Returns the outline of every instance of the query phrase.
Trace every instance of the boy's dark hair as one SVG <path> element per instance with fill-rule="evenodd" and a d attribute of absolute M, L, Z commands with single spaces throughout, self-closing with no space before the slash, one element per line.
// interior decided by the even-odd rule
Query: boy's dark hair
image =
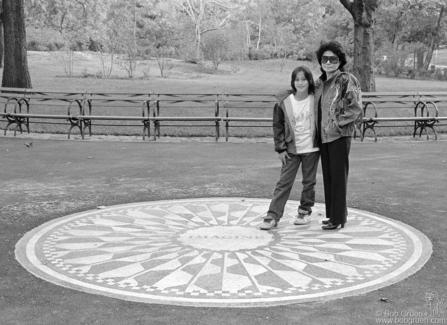
<path fill-rule="evenodd" d="M 324 77 L 326 75 L 324 71 L 321 67 L 321 63 L 323 54 L 327 51 L 331 51 L 338 57 L 340 62 L 339 69 L 339 70 L 343 72 L 344 71 L 344 67 L 347 63 L 347 59 L 346 54 L 341 44 L 335 41 L 331 41 L 322 43 L 321 44 L 319 48 L 316 52 L 317 59 L 319 64 L 320 64 L 320 69 L 323 73 Z"/>
<path fill-rule="evenodd" d="M 291 77 L 291 86 L 295 94 L 297 90 L 295 86 L 295 81 L 297 74 L 301 71 L 302 71 L 309 84 L 308 94 L 314 94 L 315 92 L 315 85 L 312 73 L 307 67 L 303 66 L 299 66 L 293 70 Z"/>

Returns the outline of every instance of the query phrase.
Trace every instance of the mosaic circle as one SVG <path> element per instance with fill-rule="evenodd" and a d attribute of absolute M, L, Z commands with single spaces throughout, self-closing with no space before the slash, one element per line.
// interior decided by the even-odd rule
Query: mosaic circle
<path fill-rule="evenodd" d="M 29 232 L 17 244 L 16 255 L 19 262 L 33 274 L 50 282 L 78 290 L 131 301 L 190 306 L 235 307 L 250 307 L 289 304 L 333 299 L 372 291 L 403 279 L 420 269 L 430 257 L 432 250 L 430 241 L 416 229 L 395 220 L 356 209 L 350 209 L 346 228 L 329 231 L 321 229 L 321 222 L 325 216 L 323 204 L 316 204 L 309 224 L 300 226 L 292 225 L 300 202 L 288 201 L 285 213 L 278 226 L 270 231 L 258 230 L 271 200 L 234 198 L 205 198 L 199 199 L 148 202 L 108 207 L 55 219 Z"/>

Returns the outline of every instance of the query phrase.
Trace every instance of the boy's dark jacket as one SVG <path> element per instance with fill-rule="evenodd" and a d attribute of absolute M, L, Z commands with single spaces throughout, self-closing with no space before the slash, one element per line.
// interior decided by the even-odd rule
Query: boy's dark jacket
<path fill-rule="evenodd" d="M 295 142 L 295 125 L 296 121 L 293 113 L 293 109 L 291 101 L 293 94 L 293 90 L 287 90 L 276 95 L 278 102 L 275 104 L 273 112 L 273 131 L 274 135 L 275 151 L 279 153 L 286 151 L 291 154 L 297 154 L 297 150 Z M 310 106 L 311 132 L 313 136 L 313 146 L 318 148 L 317 125 L 317 111 L 315 108 L 313 95 L 310 95 Z"/>

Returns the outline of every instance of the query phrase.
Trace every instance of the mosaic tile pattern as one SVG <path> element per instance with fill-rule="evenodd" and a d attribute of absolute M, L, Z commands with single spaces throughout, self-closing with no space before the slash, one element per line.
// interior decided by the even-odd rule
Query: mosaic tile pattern
<path fill-rule="evenodd" d="M 75 289 L 132 301 L 193 306 L 239 307 L 275 305 L 331 299 L 367 292 L 394 283 L 417 271 L 428 259 L 431 253 L 431 244 L 423 234 L 405 224 L 360 210 L 349 209 L 348 223 L 344 229 L 325 231 L 321 229 L 321 221 L 324 217 L 324 205 L 316 204 L 310 225 L 293 226 L 299 202 L 288 201 L 286 212 L 278 227 L 271 231 L 260 231 L 259 226 L 268 208 L 269 199 L 210 198 L 201 199 L 150 202 L 110 207 L 64 217 L 47 223 L 25 235 L 17 245 L 16 256 L 20 263 L 31 272 L 48 281 Z"/>

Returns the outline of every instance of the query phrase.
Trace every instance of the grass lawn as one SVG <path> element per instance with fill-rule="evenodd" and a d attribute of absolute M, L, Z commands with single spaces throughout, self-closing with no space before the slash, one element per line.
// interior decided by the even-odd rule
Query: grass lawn
<path fill-rule="evenodd" d="M 282 90 L 290 88 L 290 73 L 297 65 L 306 65 L 313 71 L 315 79 L 319 74 L 319 66 L 307 61 L 298 61 L 288 60 L 283 63 L 279 60 L 231 62 L 225 62 L 220 65 L 218 71 L 203 71 L 196 65 L 177 60 L 171 60 L 172 68 L 167 71 L 167 77 L 162 78 L 156 60 L 150 60 L 143 62 L 138 66 L 133 80 L 126 78 L 127 72 L 116 64 L 112 73 L 115 78 L 107 79 L 81 76 L 95 75 L 102 70 L 99 55 L 93 52 L 76 52 L 73 68 L 74 77 L 66 77 L 60 57 L 64 53 L 56 52 L 37 52 L 29 51 L 28 60 L 32 83 L 34 89 L 80 92 L 127 92 L 189 94 L 223 94 L 227 93 L 242 94 L 265 94 L 272 95 Z M 376 91 L 445 91 L 447 87 L 447 82 L 376 77 Z M 213 136 L 215 127 L 208 128 L 162 127 L 162 135 L 187 136 Z M 102 134 L 141 134 L 141 124 L 137 124 L 120 128 L 107 126 L 101 127 L 96 127 L 94 132 Z M 231 136 L 271 136 L 271 128 L 269 127 L 231 128 Z M 59 132 L 66 133 L 68 129 L 66 125 L 40 124 L 34 124 L 31 130 L 37 132 Z M 253 110 L 249 109 L 234 116 L 248 116 L 265 117 L 270 116 L 271 110 Z M 186 110 L 176 113 L 194 116 L 206 115 L 211 117 L 213 113 L 208 108 L 201 111 Z M 387 129 L 383 135 L 402 134 L 409 134 L 413 128 L 395 128 Z M 115 109 L 114 115 L 121 113 Z M 61 110 L 66 111 L 66 105 Z M 99 114 L 104 112 L 95 111 Z"/>
<path fill-rule="evenodd" d="M 173 68 L 167 71 L 168 78 L 161 78 L 160 73 L 156 60 L 150 60 L 137 67 L 137 71 L 134 79 L 125 79 L 126 71 L 115 64 L 112 74 L 123 79 L 73 78 L 66 77 L 61 63 L 58 57 L 60 52 L 35 52 L 29 51 L 28 58 L 33 88 L 46 89 L 80 91 L 112 91 L 135 92 L 180 93 L 242 93 L 273 94 L 289 86 L 291 72 L 297 65 L 307 65 L 313 72 L 316 78 L 320 74 L 318 65 L 305 61 L 287 60 L 281 72 L 281 61 L 277 60 L 245 61 L 240 62 L 236 61 L 222 63 L 219 67 L 218 73 L 207 73 L 201 72 L 197 65 L 185 63 L 181 61 L 173 60 Z M 445 91 L 447 87 L 447 82 L 376 77 L 376 91 Z M 95 74 L 101 70 L 101 65 L 98 54 L 92 52 L 75 52 L 74 75 L 79 76 L 83 74 Z M 148 78 L 143 79 L 143 70 L 149 70 Z"/>
<path fill-rule="evenodd" d="M 447 49 L 441 49 L 443 50 L 438 50 L 437 53 L 433 53 L 433 57 L 431 63 L 432 64 L 434 64 L 447 67 Z"/>

